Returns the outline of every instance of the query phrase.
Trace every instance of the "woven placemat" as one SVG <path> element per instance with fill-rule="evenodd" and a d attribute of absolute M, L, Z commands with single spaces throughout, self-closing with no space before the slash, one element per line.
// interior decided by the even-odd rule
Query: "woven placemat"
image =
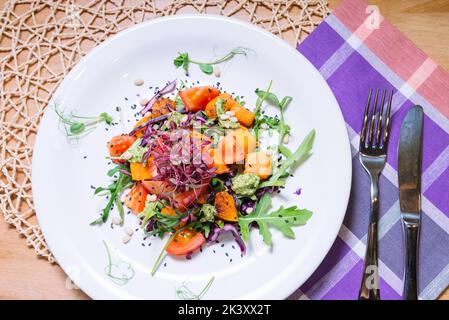
<path fill-rule="evenodd" d="M 54 258 L 48 248 L 36 220 L 31 191 L 31 162 L 34 138 L 37 132 L 39 121 L 50 98 L 59 83 L 76 62 L 93 48 L 112 35 L 129 26 L 152 18 L 183 13 L 212 13 L 235 17 L 251 22 L 268 30 L 295 45 L 315 28 L 329 12 L 327 0 L 247 0 L 225 1 L 220 0 L 134 1 L 118 0 L 114 1 L 96 0 L 85 1 L 63 0 L 55 1 L 35 0 L 23 1 L 2 1 L 3 8 L 0 14 L 0 188 L 0 209 L 6 222 L 14 226 L 19 233 L 25 236 L 27 244 L 33 248 L 38 256 L 46 257 L 50 262 L 54 262 Z"/>

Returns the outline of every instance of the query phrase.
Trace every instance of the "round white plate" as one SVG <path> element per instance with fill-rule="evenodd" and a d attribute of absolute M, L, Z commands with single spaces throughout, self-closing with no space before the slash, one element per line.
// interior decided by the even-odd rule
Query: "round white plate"
<path fill-rule="evenodd" d="M 304 57 L 282 40 L 255 26 L 236 20 L 217 16 L 201 15 L 184 15 L 148 21 L 123 31 L 99 46 L 79 62 L 60 85 L 52 100 L 62 109 L 74 110 L 83 115 L 96 115 L 107 110 L 119 121 L 118 106 L 123 109 L 124 123 L 107 129 L 102 124 L 92 133 L 77 141 L 68 141 L 52 108 L 47 108 L 39 128 L 33 159 L 33 193 L 38 219 L 46 240 L 57 261 L 73 281 L 89 296 L 96 299 L 117 298 L 168 299 L 179 298 L 176 292 L 184 284 L 197 294 L 212 277 L 216 277 L 204 299 L 284 299 L 304 283 L 321 262 L 335 240 L 346 210 L 351 182 L 351 160 L 348 136 L 338 104 L 330 89 L 319 73 Z M 111 181 L 105 174 L 109 168 L 105 144 L 112 136 L 129 130 L 135 121 L 133 114 L 140 109 L 138 99 L 151 97 L 155 86 L 160 86 L 173 78 L 186 79 L 181 69 L 174 68 L 173 59 L 178 53 L 186 51 L 195 59 L 204 61 L 225 53 L 237 46 L 253 49 L 248 56 L 237 56 L 220 67 L 223 75 L 219 78 L 203 74 L 197 66 L 192 65 L 189 80 L 203 84 L 214 84 L 218 81 L 227 91 L 244 96 L 248 106 L 253 109 L 256 99 L 254 88 L 266 88 L 273 79 L 272 91 L 281 97 L 289 94 L 293 99 L 286 112 L 286 119 L 292 128 L 292 136 L 288 145 L 292 149 L 296 148 L 309 131 L 314 128 L 316 136 L 312 157 L 297 169 L 282 193 L 273 197 L 273 207 L 295 205 L 312 210 L 314 214 L 305 226 L 295 228 L 296 240 L 290 240 L 273 230 L 273 245 L 270 249 L 264 245 L 256 229 L 252 231 L 246 256 L 242 257 L 236 244 L 230 239 L 205 247 L 201 254 L 195 254 L 192 260 L 168 257 L 163 260 L 155 276 L 150 277 L 150 270 L 165 241 L 157 238 L 144 239 L 141 231 L 136 232 L 126 246 L 121 240 L 125 233 L 121 227 L 111 228 L 110 223 L 93 227 L 88 224 L 98 216 L 106 199 L 93 196 L 92 186 L 108 185 Z M 113 262 L 128 261 L 135 271 L 135 276 L 125 285 L 118 285 L 105 275 L 107 256 L 102 240 L 109 245 Z M 138 224 L 134 215 L 126 215 L 125 224 L 136 229 Z M 136 78 L 144 79 L 145 85 L 138 87 L 133 84 Z M 297 188 L 303 188 L 300 196 L 293 193 Z"/>

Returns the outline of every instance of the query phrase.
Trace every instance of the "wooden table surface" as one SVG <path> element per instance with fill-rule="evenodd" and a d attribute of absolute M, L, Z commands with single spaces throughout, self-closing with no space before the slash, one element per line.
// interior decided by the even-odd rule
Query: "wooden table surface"
<path fill-rule="evenodd" d="M 66 289 L 67 275 L 56 265 L 52 265 L 45 260 L 36 257 L 33 250 L 27 247 L 24 239 L 11 227 L 0 218 L 0 299 L 89 299 L 84 293 L 76 289 Z M 433 59 L 449 71 L 449 11 L 449 0 L 369 0 L 370 3 L 378 6 L 382 15 L 388 19 Z M 341 0 L 330 0 L 331 9 L 336 6 Z M 439 299 L 449 299 L 449 288 Z M 2 8 L 4 1 L 0 1 L 0 8 Z"/>

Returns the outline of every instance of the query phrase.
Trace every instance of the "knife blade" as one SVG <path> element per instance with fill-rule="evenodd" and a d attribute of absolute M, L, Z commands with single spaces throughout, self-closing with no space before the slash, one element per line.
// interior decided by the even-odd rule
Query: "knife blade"
<path fill-rule="evenodd" d="M 404 273 L 404 284 L 403 297 L 408 300 L 416 300 L 418 297 L 418 280 L 417 276 L 418 262 L 418 248 L 421 220 L 421 194 L 422 150 L 422 137 L 424 114 L 421 106 L 414 106 L 408 112 L 403 122 L 400 133 L 398 156 L 398 169 L 399 191 L 401 217 L 403 226 L 404 248 L 405 252 Z"/>
<path fill-rule="evenodd" d="M 398 160 L 398 172 L 400 199 L 400 204 L 401 212 L 408 213 L 420 213 L 421 209 L 421 173 L 422 151 L 422 138 L 423 116 L 423 110 L 421 106 L 413 106 L 408 112 L 403 122 L 400 133 Z"/>

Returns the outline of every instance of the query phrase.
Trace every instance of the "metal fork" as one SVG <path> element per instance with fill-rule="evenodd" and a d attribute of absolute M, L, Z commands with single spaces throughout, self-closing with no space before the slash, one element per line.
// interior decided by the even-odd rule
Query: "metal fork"
<path fill-rule="evenodd" d="M 380 295 L 378 281 L 378 234 L 379 202 L 379 177 L 381 172 L 385 166 L 387 159 L 387 149 L 389 137 L 390 117 L 393 94 L 393 89 L 389 96 L 387 109 L 384 117 L 384 108 L 387 92 L 387 90 L 383 90 L 380 106 L 378 109 L 379 89 L 376 90 L 373 105 L 371 109 L 371 103 L 373 92 L 371 88 L 369 94 L 364 113 L 362 129 L 360 136 L 359 155 L 359 159 L 363 167 L 370 177 L 371 183 L 371 210 L 369 220 L 369 225 L 362 281 L 359 293 L 359 300 L 380 300 Z"/>

